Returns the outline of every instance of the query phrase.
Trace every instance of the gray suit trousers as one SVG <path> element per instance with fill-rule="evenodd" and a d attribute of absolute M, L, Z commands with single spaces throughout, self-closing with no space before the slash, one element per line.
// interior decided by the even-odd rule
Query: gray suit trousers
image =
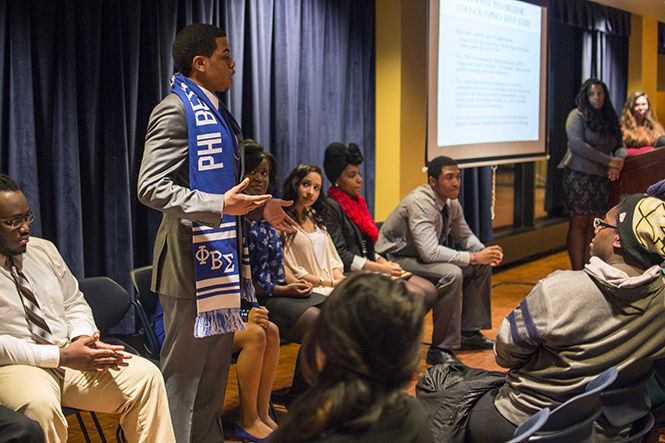
<path fill-rule="evenodd" d="M 193 337 L 194 326 L 196 315 L 196 300 L 168 296 L 159 294 L 164 313 L 165 340 L 161 352 L 160 360 L 165 383 L 176 441 L 180 443 L 195 442 L 224 442 L 221 418 L 223 410 L 225 392 L 232 352 L 233 333 L 202 338 Z"/>
<path fill-rule="evenodd" d="M 471 265 L 463 267 L 450 263 L 424 263 L 414 257 L 407 257 L 391 256 L 392 260 L 398 263 L 404 269 L 429 280 L 437 287 L 437 300 L 425 300 L 426 309 L 433 309 L 433 330 L 432 345 L 449 350 L 459 349 L 461 345 L 461 331 L 475 331 L 491 328 L 491 283 L 492 269 L 490 265 Z M 460 294 L 462 303 L 460 307 Z"/>

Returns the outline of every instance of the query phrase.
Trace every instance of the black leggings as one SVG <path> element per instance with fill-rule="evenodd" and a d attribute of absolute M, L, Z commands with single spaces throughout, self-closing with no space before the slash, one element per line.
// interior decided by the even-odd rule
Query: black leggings
<path fill-rule="evenodd" d="M 485 393 L 477 402 L 471 410 L 467 426 L 466 439 L 467 442 L 489 443 L 502 443 L 512 439 L 516 426 L 504 418 L 495 407 L 494 401 L 500 387 L 496 387 Z"/>

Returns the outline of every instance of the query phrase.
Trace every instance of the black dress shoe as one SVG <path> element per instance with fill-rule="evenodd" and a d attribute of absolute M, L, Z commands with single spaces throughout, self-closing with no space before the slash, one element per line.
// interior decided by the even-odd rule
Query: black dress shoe
<path fill-rule="evenodd" d="M 470 336 L 466 336 L 462 335 L 461 340 L 461 350 L 476 350 L 493 349 L 494 341 L 486 337 L 480 332 L 476 332 Z"/>
<path fill-rule="evenodd" d="M 430 365 L 444 364 L 462 364 L 460 360 L 458 360 L 452 352 L 444 349 L 434 347 L 430 347 L 427 353 L 426 359 L 426 363 Z"/>

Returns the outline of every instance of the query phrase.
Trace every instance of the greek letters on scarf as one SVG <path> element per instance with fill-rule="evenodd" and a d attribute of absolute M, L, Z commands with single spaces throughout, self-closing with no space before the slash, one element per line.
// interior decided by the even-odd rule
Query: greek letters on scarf
<path fill-rule="evenodd" d="M 223 214 L 221 225 L 218 229 L 192 222 L 192 240 L 196 286 L 197 314 L 194 337 L 203 337 L 246 329 L 240 315 L 240 297 L 255 303 L 254 289 L 252 285 L 247 247 L 243 235 L 242 261 L 239 267 L 238 252 L 238 236 L 239 217 Z M 222 194 L 236 185 L 236 171 L 240 170 L 238 145 L 230 124 L 226 117 L 228 113 L 220 101 L 222 115 L 212 104 L 200 87 L 180 73 L 176 73 L 171 79 L 172 92 L 178 95 L 185 105 L 188 127 L 190 189 L 209 193 Z"/>

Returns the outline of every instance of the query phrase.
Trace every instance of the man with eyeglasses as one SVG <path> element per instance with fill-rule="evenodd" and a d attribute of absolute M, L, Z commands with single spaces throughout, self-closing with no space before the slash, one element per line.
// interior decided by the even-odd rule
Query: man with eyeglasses
<path fill-rule="evenodd" d="M 615 365 L 619 371 L 619 381 L 626 368 L 646 360 L 665 356 L 665 330 L 662 326 L 665 315 L 665 287 L 661 268 L 665 254 L 665 201 L 642 194 L 627 195 L 601 219 L 594 221 L 595 235 L 590 245 L 591 258 L 582 271 L 557 271 L 540 281 L 526 298 L 503 321 L 499 328 L 495 346 L 496 363 L 509 369 L 505 384 L 486 393 L 476 404 L 470 414 L 467 431 L 472 441 L 493 442 L 511 439 L 516 426 L 544 407 L 554 408 L 574 396 L 583 392 L 589 381 Z M 611 425 L 601 416 L 598 420 L 599 432 L 607 438 L 625 437 L 630 427 L 629 415 L 624 415 Z"/>
<path fill-rule="evenodd" d="M 48 442 L 65 442 L 67 438 L 67 422 L 61 410 L 62 406 L 119 414 L 121 425 L 128 441 L 175 442 L 163 379 L 157 367 L 145 359 L 122 352 L 122 346 L 109 345 L 101 341 L 91 311 L 78 287 L 77 282 L 53 244 L 46 240 L 30 236 L 30 223 L 36 218 L 19 186 L 6 174 L 0 174 L 0 404 L 22 413 L 40 424 Z"/>

